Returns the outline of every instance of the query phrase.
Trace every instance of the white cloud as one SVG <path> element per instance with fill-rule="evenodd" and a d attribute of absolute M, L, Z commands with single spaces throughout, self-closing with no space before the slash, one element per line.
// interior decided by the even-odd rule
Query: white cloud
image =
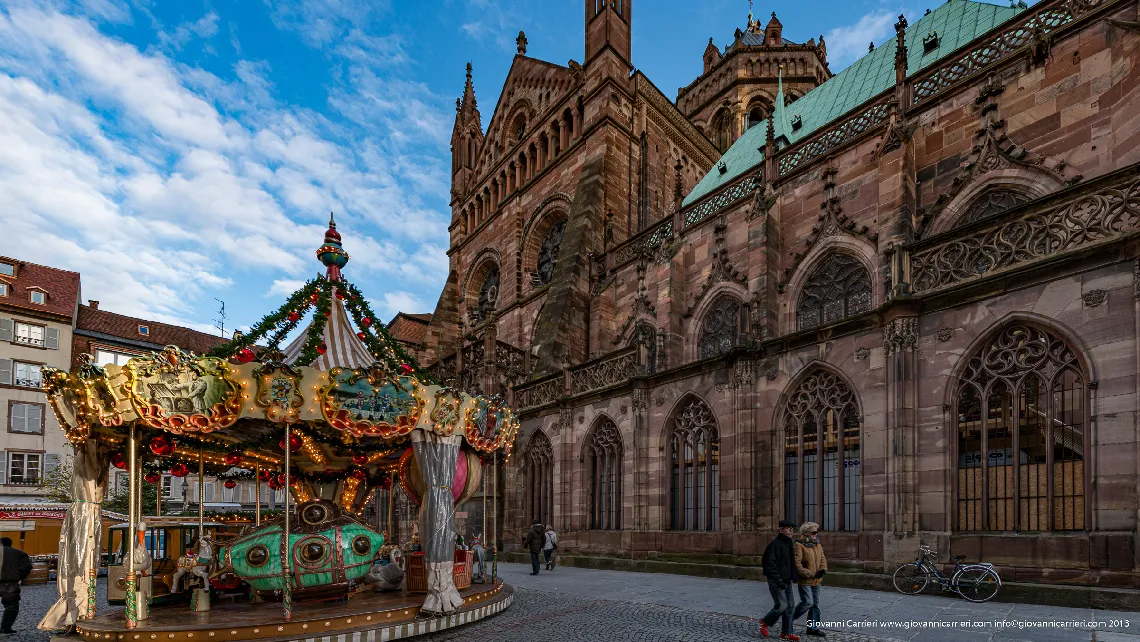
<path fill-rule="evenodd" d="M 428 312 L 433 311 L 427 307 L 419 297 L 409 292 L 399 291 L 394 292 L 388 292 L 383 295 L 378 307 L 378 313 L 385 319 L 392 319 L 398 312 L 417 313 Z"/>
<path fill-rule="evenodd" d="M 266 280 L 266 297 L 289 293 L 317 268 L 311 253 L 325 231 L 327 211 L 335 210 L 354 262 L 355 279 L 404 284 L 385 304 L 425 308 L 411 288 L 435 292 L 446 276 L 447 169 L 424 147 L 446 141 L 437 98 L 424 86 L 377 75 L 373 66 L 352 61 L 387 51 L 386 64 L 402 65 L 399 40 L 356 34 L 335 54 L 350 62 L 343 78 L 368 80 L 359 95 L 344 81 L 334 87 L 336 108 L 359 117 L 335 124 L 321 114 L 277 102 L 267 63 L 241 60 L 234 67 L 234 79 L 226 80 L 200 68 L 180 64 L 168 55 L 184 43 L 183 31 L 207 39 L 217 34 L 217 15 L 175 28 L 164 51 L 145 51 L 100 32 L 87 18 L 61 14 L 48 5 L 25 2 L 0 16 L 0 224 L 0 253 L 82 272 L 84 296 L 100 300 L 107 309 L 174 323 L 210 315 L 199 307 L 241 284 L 253 275 Z M 352 2 L 295 2 L 289 4 L 299 17 L 349 15 L 332 21 L 341 29 L 360 18 Z M 404 107 L 379 96 L 384 90 L 402 91 L 411 101 Z M 362 116 L 369 104 L 386 115 L 369 121 Z M 430 206 L 418 190 L 433 190 L 439 203 Z"/>
<path fill-rule="evenodd" d="M 866 53 L 870 42 L 882 44 L 885 39 L 893 37 L 894 33 L 893 25 L 897 19 L 898 11 L 877 10 L 862 16 L 855 24 L 835 28 L 826 33 L 827 57 L 833 71 L 838 72 Z"/>
<path fill-rule="evenodd" d="M 159 39 L 164 45 L 176 51 L 183 49 L 188 43 L 196 37 L 205 40 L 213 38 L 218 32 L 218 15 L 210 11 L 197 21 L 191 22 L 185 22 L 179 25 L 170 33 L 159 31 Z"/>

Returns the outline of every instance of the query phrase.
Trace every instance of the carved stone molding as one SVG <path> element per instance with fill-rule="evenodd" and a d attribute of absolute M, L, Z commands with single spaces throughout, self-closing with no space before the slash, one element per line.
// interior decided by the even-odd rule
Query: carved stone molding
<path fill-rule="evenodd" d="M 774 381 L 778 376 L 779 372 L 778 367 L 778 363 L 769 361 L 764 365 L 765 373 L 765 378 L 769 381 Z"/>
<path fill-rule="evenodd" d="M 732 377 L 731 386 L 734 390 L 754 385 L 754 375 L 756 368 L 756 362 L 752 360 L 740 360 L 735 363 Z"/>
<path fill-rule="evenodd" d="M 597 361 L 574 369 L 571 373 L 571 394 L 575 395 L 616 385 L 624 382 L 638 372 L 638 348 L 636 345 L 616 351 Z"/>
<path fill-rule="evenodd" d="M 620 414 L 624 415 L 628 414 L 628 406 L 624 404 L 620 406 Z"/>
<path fill-rule="evenodd" d="M 635 389 L 632 394 L 631 404 L 634 411 L 643 411 L 647 409 L 648 396 L 649 392 L 645 389 Z"/>
<path fill-rule="evenodd" d="M 937 332 L 937 339 L 941 342 L 949 341 L 953 337 L 954 329 L 949 327 L 941 327 Z"/>
<path fill-rule="evenodd" d="M 664 405 L 664 400 L 663 396 L 658 395 L 655 399 L 655 405 L 659 407 Z"/>
<path fill-rule="evenodd" d="M 738 283 L 742 285 L 746 283 L 746 277 L 729 262 L 725 234 L 727 227 L 727 221 L 723 212 L 717 219 L 714 229 L 714 250 L 712 254 L 712 268 L 708 278 L 699 290 L 695 298 L 684 316 L 690 316 L 709 291 L 717 284 L 725 281 Z"/>
<path fill-rule="evenodd" d="M 1100 289 L 1093 289 L 1083 294 L 1082 298 L 1086 307 L 1097 307 L 1103 304 L 1107 298 L 1107 291 Z"/>
<path fill-rule="evenodd" d="M 867 359 L 869 356 L 870 351 L 868 348 L 860 346 L 855 349 L 854 354 L 854 361 L 858 362 Z"/>
<path fill-rule="evenodd" d="M 918 317 L 899 317 L 884 326 L 884 346 L 888 356 L 901 351 L 913 351 L 917 345 L 918 335 Z"/>
<path fill-rule="evenodd" d="M 1134 284 L 1134 298 L 1140 299 L 1140 258 L 1134 259 L 1134 270 L 1133 274 Z"/>
<path fill-rule="evenodd" d="M 1001 220 L 980 229 L 911 253 L 913 290 L 917 293 L 926 292 L 1070 251 L 1089 244 L 1116 239 L 1140 228 L 1140 179 L 1129 183 L 1105 186 L 1091 193 L 1082 193 L 1060 204 L 1041 210 L 1028 212 L 1012 219 Z"/>

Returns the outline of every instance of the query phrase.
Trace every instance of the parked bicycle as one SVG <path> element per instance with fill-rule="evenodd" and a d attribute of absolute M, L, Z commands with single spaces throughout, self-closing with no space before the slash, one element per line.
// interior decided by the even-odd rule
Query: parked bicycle
<path fill-rule="evenodd" d="M 933 578 L 940 584 L 942 591 L 951 591 L 972 602 L 986 602 L 994 598 L 1001 588 L 1001 578 L 990 563 L 963 563 L 965 556 L 953 556 L 955 567 L 950 577 L 945 576 L 932 561 L 936 556 L 936 552 L 922 544 L 915 562 L 902 565 L 894 573 L 893 580 L 896 590 L 907 595 L 915 595 L 921 593 Z"/>

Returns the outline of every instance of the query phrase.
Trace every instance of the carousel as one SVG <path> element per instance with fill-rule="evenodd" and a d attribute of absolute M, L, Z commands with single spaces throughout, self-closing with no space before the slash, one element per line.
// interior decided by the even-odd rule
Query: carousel
<path fill-rule="evenodd" d="M 342 635 L 347 639 L 393 639 L 456 627 L 496 613 L 510 605 L 514 592 L 496 576 L 494 521 L 471 547 L 457 546 L 455 508 L 479 492 L 498 514 L 498 462 L 509 458 L 519 422 L 500 397 L 471 396 L 432 381 L 387 333 L 358 289 L 341 275 L 349 259 L 332 219 L 316 256 L 327 269 L 243 335 L 202 357 L 173 347 L 117 366 L 88 363 L 72 372 L 45 369 L 44 388 L 74 450 L 73 498 L 59 536 L 58 599 L 38 626 L 45 631 L 73 631 L 87 640 L 303 639 Z M 203 483 L 198 483 L 198 520 L 143 516 L 143 486 L 166 474 L 217 478 L 229 489 L 240 480 L 255 481 L 257 509 L 244 526 L 228 526 L 206 519 Z M 360 517 L 375 493 L 395 484 L 419 507 L 416 535 L 401 546 Z M 129 472 L 129 515 L 116 551 L 102 541 L 100 508 L 112 466 Z M 125 607 L 109 609 L 96 603 L 96 573 L 104 560 L 114 560 L 122 572 L 108 575 L 108 599 Z M 261 483 L 285 495 L 278 514 L 262 514 Z M 164 549 L 175 538 L 181 552 Z"/>

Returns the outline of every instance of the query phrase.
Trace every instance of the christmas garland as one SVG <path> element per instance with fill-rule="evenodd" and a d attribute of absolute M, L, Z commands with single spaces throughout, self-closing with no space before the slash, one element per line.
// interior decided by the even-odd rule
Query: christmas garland
<path fill-rule="evenodd" d="M 292 365 L 308 366 L 328 350 L 322 336 L 331 313 L 333 295 L 342 300 L 358 331 L 357 335 L 374 357 L 392 372 L 401 372 L 406 364 L 423 383 L 434 383 L 434 379 L 419 367 L 418 363 L 387 331 L 383 324 L 375 322 L 376 317 L 367 300 L 356 286 L 343 279 L 335 281 L 317 277 L 292 294 L 284 304 L 274 312 L 265 316 L 246 333 L 214 349 L 208 356 L 224 358 L 246 355 L 252 360 L 252 352 L 259 341 L 266 339 L 263 353 L 278 353 L 286 336 L 295 328 L 312 307 L 314 311 L 300 354 Z"/>

